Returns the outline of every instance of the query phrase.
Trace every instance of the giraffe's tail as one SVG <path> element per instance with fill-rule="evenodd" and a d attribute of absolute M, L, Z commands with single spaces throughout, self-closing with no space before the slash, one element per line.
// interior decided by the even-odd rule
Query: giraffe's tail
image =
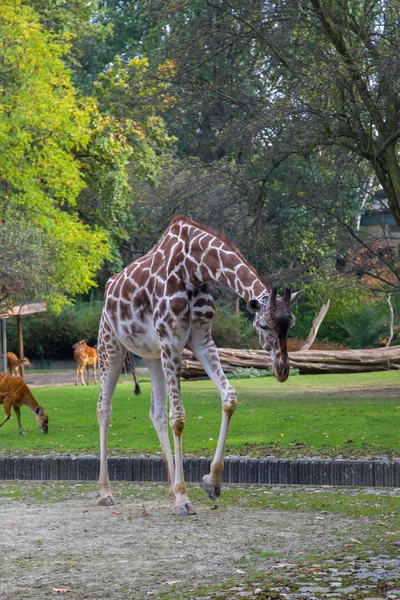
<path fill-rule="evenodd" d="M 137 396 L 141 394 L 141 390 L 138 382 L 137 379 L 135 370 L 133 366 L 129 351 L 128 351 L 126 355 L 133 377 L 135 384 L 134 390 L 134 394 Z"/>

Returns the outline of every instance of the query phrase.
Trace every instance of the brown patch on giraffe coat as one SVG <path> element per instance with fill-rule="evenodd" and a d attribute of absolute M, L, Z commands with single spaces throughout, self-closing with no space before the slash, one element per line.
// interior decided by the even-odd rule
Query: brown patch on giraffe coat
<path fill-rule="evenodd" d="M 186 299 L 181 297 L 176 297 L 178 298 L 172 298 L 170 301 L 170 307 L 174 315 L 178 316 L 179 315 L 188 309 L 188 303 Z"/>
<path fill-rule="evenodd" d="M 155 281 L 154 288 L 154 295 L 158 298 L 160 298 L 164 296 L 165 294 L 165 284 L 156 279 Z"/>
<path fill-rule="evenodd" d="M 206 306 L 214 306 L 214 304 L 211 298 L 210 297 L 208 298 L 201 297 L 201 298 L 196 299 L 193 305 L 196 308 L 198 308 Z"/>
<path fill-rule="evenodd" d="M 125 281 L 124 285 L 122 285 L 121 290 L 121 299 L 127 301 L 125 302 L 130 302 L 134 289 L 135 285 L 130 281 Z"/>
<path fill-rule="evenodd" d="M 232 396 L 232 397 L 229 398 L 229 400 L 223 403 L 223 410 L 224 412 L 227 416 L 229 420 L 230 420 L 237 407 L 237 402 L 236 398 Z"/>
<path fill-rule="evenodd" d="M 120 305 L 120 314 L 121 320 L 128 321 L 132 319 L 132 310 L 130 305 L 131 304 L 121 300 Z"/>
<path fill-rule="evenodd" d="M 148 282 L 150 274 L 150 271 L 147 269 L 138 269 L 137 273 L 135 273 L 135 280 L 139 287 L 143 287 Z"/>
<path fill-rule="evenodd" d="M 137 292 L 134 296 L 133 301 L 133 306 L 135 310 L 141 310 L 148 311 L 150 308 L 150 301 L 146 290 L 142 289 Z"/>
<path fill-rule="evenodd" d="M 218 477 L 220 477 L 222 473 L 224 467 L 222 462 L 218 462 L 212 465 L 212 473 Z"/>
<path fill-rule="evenodd" d="M 167 302 L 165 298 L 162 298 L 162 299 L 159 304 L 158 307 L 159 314 L 162 316 L 166 314 L 167 312 Z"/>
<path fill-rule="evenodd" d="M 229 287 L 229 280 L 226 276 L 225 274 L 221 273 L 219 277 L 219 282 Z"/>
<path fill-rule="evenodd" d="M 185 421 L 183 417 L 178 417 L 174 422 L 172 426 L 172 429 L 174 433 L 177 437 L 181 437 L 183 429 L 184 429 Z"/>
<path fill-rule="evenodd" d="M 180 279 L 176 276 L 170 276 L 168 280 L 167 281 L 165 291 L 165 295 L 169 297 L 173 296 L 176 292 L 183 291 L 185 290 L 185 286 L 182 280 Z"/>
<path fill-rule="evenodd" d="M 159 323 L 157 326 L 157 330 L 156 328 L 157 333 L 161 339 L 167 337 L 168 333 L 168 331 L 165 324 L 163 323 Z"/>
<path fill-rule="evenodd" d="M 115 320 L 117 316 L 118 306 L 119 304 L 117 300 L 116 300 L 112 297 L 108 297 L 106 301 L 106 309 L 111 318 Z"/>
<path fill-rule="evenodd" d="M 187 488 L 185 484 L 178 484 L 174 486 L 174 493 L 183 495 L 187 493 Z"/>
<path fill-rule="evenodd" d="M 155 286 L 155 280 L 154 276 L 151 276 L 148 281 L 148 283 L 147 287 L 150 297 L 153 295 Z"/>

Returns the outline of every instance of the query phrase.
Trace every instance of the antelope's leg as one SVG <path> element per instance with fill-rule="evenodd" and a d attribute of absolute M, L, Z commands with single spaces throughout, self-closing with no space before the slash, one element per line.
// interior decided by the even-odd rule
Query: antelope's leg
<path fill-rule="evenodd" d="M 115 504 L 112 496 L 108 470 L 108 429 L 110 424 L 112 412 L 112 401 L 116 385 L 118 381 L 125 355 L 126 349 L 121 345 L 106 323 L 100 326 L 99 342 L 98 343 L 99 367 L 101 375 L 101 384 L 97 410 L 97 416 L 100 429 L 100 471 L 98 485 L 100 492 L 100 498 L 96 504 L 108 506 Z M 103 335 L 107 332 L 107 345 L 103 341 Z"/>
<path fill-rule="evenodd" d="M 5 401 L 4 400 L 3 404 L 5 415 L 5 416 L 4 420 L 0 423 L 0 427 L 10 419 L 11 413 L 11 405 L 9 402 Z"/>
<path fill-rule="evenodd" d="M 151 398 L 150 417 L 158 436 L 166 465 L 168 477 L 169 494 L 174 497 L 175 468 L 168 432 L 168 425 L 167 404 L 168 398 L 167 387 L 162 367 L 160 360 L 154 360 L 146 359 L 145 361 L 149 371 L 151 382 Z"/>
<path fill-rule="evenodd" d="M 83 363 L 80 367 L 80 373 L 82 385 L 84 386 L 86 385 L 84 380 L 84 376 L 85 366 Z"/>
<path fill-rule="evenodd" d="M 22 428 L 21 422 L 20 407 L 16 406 L 13 407 L 17 419 L 19 430 L 20 435 L 25 435 L 25 434 Z"/>

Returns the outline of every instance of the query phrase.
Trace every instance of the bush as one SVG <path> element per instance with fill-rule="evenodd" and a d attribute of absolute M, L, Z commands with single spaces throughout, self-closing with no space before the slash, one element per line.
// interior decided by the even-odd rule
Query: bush
<path fill-rule="evenodd" d="M 227 374 L 227 379 L 245 379 L 249 378 L 270 377 L 274 377 L 273 373 L 271 369 L 259 369 L 251 367 L 249 368 L 242 367 L 238 367 L 232 372 Z M 290 376 L 299 375 L 300 371 L 298 370 L 300 369 L 290 368 Z"/>
<path fill-rule="evenodd" d="M 98 301 L 88 302 L 80 302 L 73 306 L 65 307 L 58 315 L 48 312 L 27 316 L 22 318 L 24 342 L 24 353 L 32 360 L 73 360 L 73 350 L 72 345 L 81 339 L 87 338 L 89 345 L 94 345 L 97 341 L 98 330 L 102 307 L 102 302 Z M 18 348 L 16 324 L 14 319 L 10 319 L 7 326 L 8 349 L 15 352 Z"/>
<path fill-rule="evenodd" d="M 378 347 L 382 345 L 381 340 L 388 330 L 388 314 L 385 306 L 369 304 L 362 307 L 353 315 L 346 315 L 343 319 L 338 322 L 338 329 L 342 330 L 343 339 L 350 348 L 359 348 Z"/>
<path fill-rule="evenodd" d="M 216 310 L 212 332 L 213 339 L 218 347 L 237 348 L 250 348 L 259 347 L 258 338 L 252 323 L 246 315 L 240 311 L 238 315 L 235 312 L 234 306 L 230 303 L 225 301 L 216 301 Z"/>

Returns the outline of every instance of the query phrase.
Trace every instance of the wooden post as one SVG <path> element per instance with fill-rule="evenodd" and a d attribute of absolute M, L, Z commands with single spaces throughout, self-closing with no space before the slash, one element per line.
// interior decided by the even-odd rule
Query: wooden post
<path fill-rule="evenodd" d="M 16 318 L 17 329 L 18 347 L 19 358 L 21 359 L 24 358 L 23 331 L 22 333 L 22 319 L 20 315 L 19 314 Z M 23 362 L 20 367 L 20 373 L 22 378 L 24 379 L 24 367 Z"/>
<path fill-rule="evenodd" d="M 311 330 L 306 340 L 299 351 L 305 351 L 309 349 L 317 336 L 318 330 L 329 308 L 330 300 L 323 305 L 316 319 L 314 319 Z"/>

